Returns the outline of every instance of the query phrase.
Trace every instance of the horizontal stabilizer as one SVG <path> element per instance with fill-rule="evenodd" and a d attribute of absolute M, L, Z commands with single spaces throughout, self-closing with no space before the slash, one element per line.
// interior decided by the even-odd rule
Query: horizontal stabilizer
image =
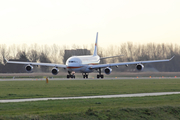
<path fill-rule="evenodd" d="M 125 55 L 118 55 L 120 56 L 116 56 L 104 57 L 100 58 L 101 60 L 104 59 L 117 57 L 123 56 Z"/>

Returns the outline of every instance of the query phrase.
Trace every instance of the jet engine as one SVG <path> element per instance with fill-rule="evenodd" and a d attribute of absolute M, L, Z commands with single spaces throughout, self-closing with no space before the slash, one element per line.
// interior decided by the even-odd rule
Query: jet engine
<path fill-rule="evenodd" d="M 25 68 L 27 72 L 31 72 L 33 70 L 33 66 L 30 65 L 26 65 Z"/>
<path fill-rule="evenodd" d="M 55 75 L 57 75 L 59 73 L 59 69 L 55 68 L 52 69 L 52 74 Z"/>
<path fill-rule="evenodd" d="M 112 71 L 112 69 L 108 67 L 104 69 L 105 74 L 109 75 Z"/>
<path fill-rule="evenodd" d="M 136 68 L 138 71 L 142 71 L 144 69 L 144 65 L 140 64 L 139 63 L 136 67 Z"/>

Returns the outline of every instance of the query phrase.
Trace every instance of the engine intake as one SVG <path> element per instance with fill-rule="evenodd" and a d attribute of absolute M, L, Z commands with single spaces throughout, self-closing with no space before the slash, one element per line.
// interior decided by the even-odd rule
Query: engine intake
<path fill-rule="evenodd" d="M 140 64 L 139 63 L 136 67 L 136 68 L 138 71 L 142 71 L 144 69 L 144 65 Z"/>
<path fill-rule="evenodd" d="M 105 74 L 109 75 L 112 71 L 112 69 L 108 67 L 104 69 Z"/>
<path fill-rule="evenodd" d="M 26 65 L 25 68 L 27 72 L 31 72 L 33 70 L 33 66 L 30 65 Z"/>
<path fill-rule="evenodd" d="M 57 75 L 59 73 L 59 69 L 55 68 L 52 69 L 52 74 L 55 75 Z"/>

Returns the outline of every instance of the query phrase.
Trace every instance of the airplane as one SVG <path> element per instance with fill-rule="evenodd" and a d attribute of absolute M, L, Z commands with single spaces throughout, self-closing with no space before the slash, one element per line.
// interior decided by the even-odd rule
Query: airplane
<path fill-rule="evenodd" d="M 104 78 L 104 76 L 102 73 L 102 69 L 104 69 L 104 73 L 108 75 L 112 72 L 112 67 L 116 67 L 124 65 L 126 66 L 131 65 L 136 65 L 136 69 L 139 71 L 141 71 L 144 69 L 144 65 L 142 64 L 148 63 L 165 62 L 170 61 L 175 57 L 169 58 L 171 59 L 157 60 L 142 61 L 128 62 L 113 63 L 105 64 L 99 64 L 100 62 L 100 60 L 110 58 L 118 57 L 120 56 L 102 57 L 98 56 L 97 51 L 98 36 L 98 32 L 97 32 L 95 44 L 94 51 L 93 55 L 79 56 L 73 56 L 67 59 L 66 64 L 45 63 L 28 62 L 10 61 L 8 61 L 5 57 L 5 59 L 7 63 L 18 64 L 22 64 L 26 65 L 25 68 L 27 72 L 32 72 L 33 70 L 33 66 L 46 66 L 53 67 L 51 71 L 53 75 L 57 75 L 59 73 L 59 69 L 57 68 L 62 68 L 66 69 L 68 73 L 67 78 L 75 78 L 75 72 L 79 72 L 82 73 L 84 79 L 87 78 L 88 78 L 89 73 L 94 72 L 92 71 L 96 70 L 100 73 L 97 76 L 98 80 L 100 78 Z M 122 56 L 124 55 L 119 55 Z"/>

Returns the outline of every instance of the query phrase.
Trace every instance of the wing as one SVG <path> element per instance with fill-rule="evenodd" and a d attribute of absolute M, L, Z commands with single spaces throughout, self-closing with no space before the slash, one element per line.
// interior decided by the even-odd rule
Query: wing
<path fill-rule="evenodd" d="M 61 64 L 47 63 L 43 63 L 29 62 L 25 62 L 13 61 L 9 61 L 6 59 L 5 59 L 7 63 L 18 64 L 32 65 L 35 66 L 39 65 L 42 66 L 46 66 L 55 67 L 66 68 L 66 65 Z"/>
<path fill-rule="evenodd" d="M 162 62 L 166 62 L 171 60 L 175 57 L 173 56 L 172 58 L 168 59 L 161 60 L 157 60 L 143 61 L 129 62 L 115 63 L 106 64 L 92 65 L 89 66 L 90 69 L 94 69 L 101 68 L 110 67 L 124 65 L 129 65 L 138 64 L 151 63 Z"/>

